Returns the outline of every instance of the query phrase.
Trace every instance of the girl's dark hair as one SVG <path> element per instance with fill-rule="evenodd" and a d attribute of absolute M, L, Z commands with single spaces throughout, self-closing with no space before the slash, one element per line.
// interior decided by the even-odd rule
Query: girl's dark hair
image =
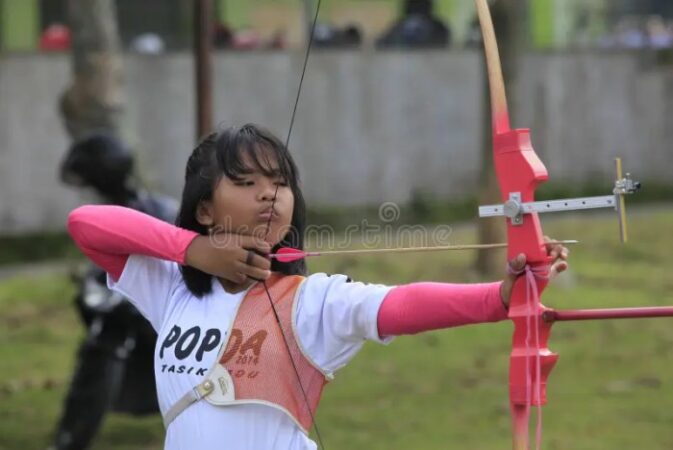
<path fill-rule="evenodd" d="M 258 170 L 269 176 L 276 175 L 271 171 L 272 165 L 269 157 L 275 157 L 280 171 L 279 175 L 287 181 L 294 196 L 294 209 L 291 221 L 291 229 L 272 251 L 280 247 L 288 247 L 303 249 L 303 237 L 305 229 L 305 203 L 299 185 L 299 177 L 297 168 L 286 146 L 268 130 L 253 124 L 247 124 L 241 127 L 232 127 L 206 136 L 193 151 L 187 162 L 184 186 L 180 208 L 176 221 L 177 226 L 194 231 L 202 235 L 209 235 L 208 228 L 197 221 L 196 214 L 200 202 L 212 200 L 214 188 L 223 175 L 234 180 L 250 172 L 251 167 L 246 165 L 242 156 L 247 155 Z M 200 297 L 212 291 L 212 276 L 190 266 L 181 266 L 182 277 L 187 287 L 195 296 Z M 301 260 L 289 263 L 282 263 L 272 260 L 271 270 L 290 275 L 297 274 L 302 275 L 306 273 L 305 261 Z"/>

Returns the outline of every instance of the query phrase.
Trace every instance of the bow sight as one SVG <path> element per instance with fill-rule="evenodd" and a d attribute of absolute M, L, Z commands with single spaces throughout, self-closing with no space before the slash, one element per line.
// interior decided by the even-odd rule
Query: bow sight
<path fill-rule="evenodd" d="M 504 216 L 510 219 L 513 226 L 521 226 L 523 222 L 523 215 L 533 213 L 544 213 L 605 208 L 613 208 L 617 211 L 620 228 L 620 236 L 622 243 L 627 242 L 625 207 L 625 196 L 637 192 L 641 187 L 641 183 L 632 179 L 630 174 L 622 175 L 622 169 L 621 158 L 616 158 L 616 169 L 617 175 L 614 187 L 611 195 L 531 202 L 523 203 L 520 192 L 509 192 L 509 200 L 503 204 L 495 205 L 479 206 L 479 217 L 493 217 Z"/>

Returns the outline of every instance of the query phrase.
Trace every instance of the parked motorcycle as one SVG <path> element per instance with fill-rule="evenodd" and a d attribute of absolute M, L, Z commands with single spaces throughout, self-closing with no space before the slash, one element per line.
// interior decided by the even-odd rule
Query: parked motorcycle
<path fill-rule="evenodd" d="M 83 450 L 88 448 L 108 411 L 139 415 L 155 414 L 159 412 L 156 394 L 153 365 L 153 354 L 156 341 L 156 333 L 148 322 L 128 300 L 107 288 L 105 271 L 91 264 L 82 275 L 74 277 L 77 287 L 75 306 L 87 331 L 78 351 L 74 372 L 64 404 L 62 414 L 50 450 Z M 67 185 L 94 189 L 104 202 L 133 208 L 173 224 L 177 212 L 177 202 L 169 198 L 151 194 L 134 186 L 132 154 L 119 138 L 105 133 L 96 133 L 73 144 L 61 165 L 61 178 Z"/>

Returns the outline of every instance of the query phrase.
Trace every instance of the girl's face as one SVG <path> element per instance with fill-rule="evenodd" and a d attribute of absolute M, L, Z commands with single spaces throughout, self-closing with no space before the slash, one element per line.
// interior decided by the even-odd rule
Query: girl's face
<path fill-rule="evenodd" d="M 280 173 L 276 157 L 265 158 L 269 165 L 263 169 L 257 168 L 249 155 L 243 154 L 242 159 L 249 170 L 239 175 L 236 180 L 223 175 L 214 188 L 212 200 L 202 202 L 197 211 L 197 218 L 201 224 L 214 228 L 214 232 L 223 232 L 253 236 L 263 239 L 272 246 L 280 242 L 290 229 L 294 206 L 294 197 L 290 186 Z"/>

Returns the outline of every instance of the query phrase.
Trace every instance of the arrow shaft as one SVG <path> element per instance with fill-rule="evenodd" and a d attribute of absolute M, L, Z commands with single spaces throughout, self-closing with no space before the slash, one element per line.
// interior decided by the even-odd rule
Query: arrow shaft
<path fill-rule="evenodd" d="M 309 254 L 313 253 L 324 256 L 330 255 L 349 254 L 385 253 L 402 253 L 423 252 L 446 251 L 480 250 L 489 249 L 507 248 L 508 244 L 504 243 L 496 243 L 494 244 L 473 244 L 446 246 L 430 247 L 389 248 L 383 249 L 368 249 L 346 250 L 341 250 L 321 252 L 308 252 Z M 572 245 L 579 242 L 571 239 L 564 241 L 552 241 L 547 244 L 553 245 L 557 244 L 564 245 Z"/>
<path fill-rule="evenodd" d="M 336 250 L 320 252 L 314 251 L 298 252 L 298 257 L 342 255 L 376 254 L 387 253 L 402 253 L 425 252 L 448 251 L 480 250 L 504 248 L 507 248 L 507 244 L 503 243 L 498 243 L 494 244 L 473 244 L 448 246 L 428 247 L 389 248 L 379 249 Z M 554 245 L 558 244 L 563 245 L 569 245 L 578 244 L 579 242 L 575 240 L 565 240 L 561 241 L 551 241 L 546 244 Z M 268 257 L 275 258 L 286 257 L 289 255 L 276 254 L 272 254 Z"/>

